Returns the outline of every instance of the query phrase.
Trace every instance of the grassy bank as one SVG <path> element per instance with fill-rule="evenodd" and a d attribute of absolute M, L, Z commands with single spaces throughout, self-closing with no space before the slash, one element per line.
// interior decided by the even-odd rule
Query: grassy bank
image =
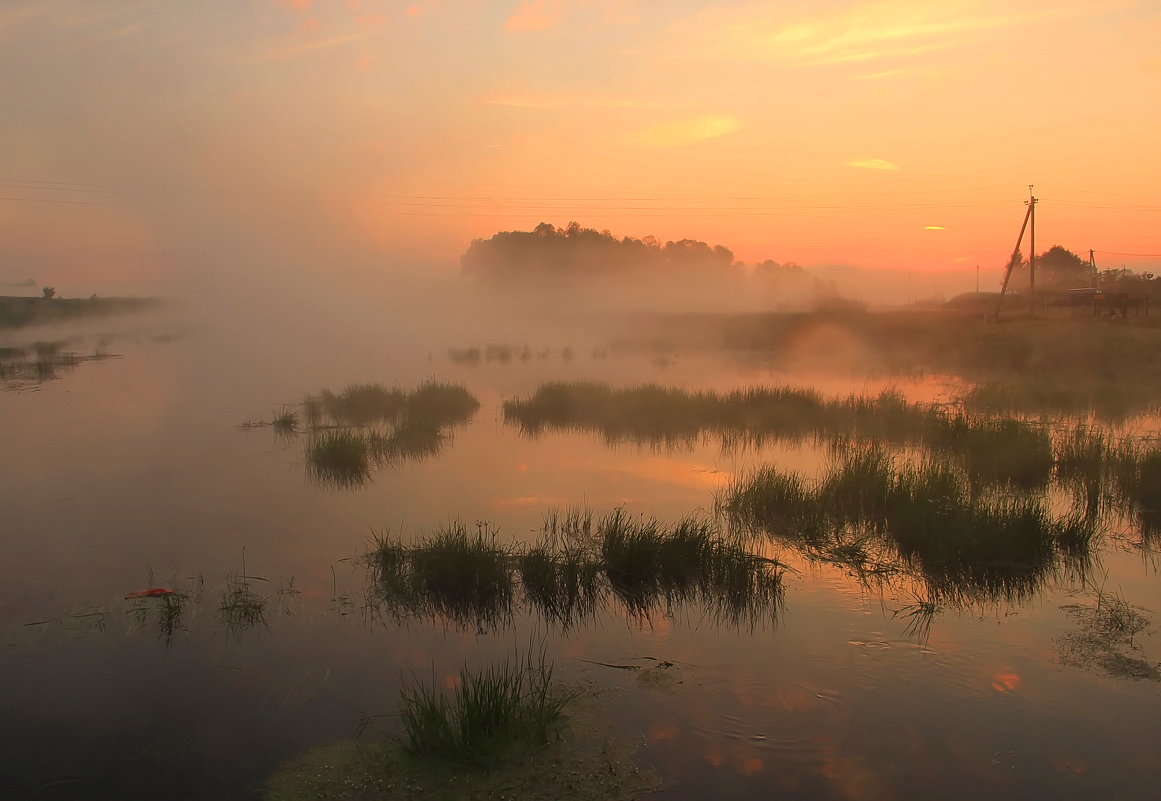
<path fill-rule="evenodd" d="M 1072 413 L 1093 410 L 1105 418 L 1116 420 L 1157 406 L 1161 398 L 1161 317 L 1115 319 L 1057 313 L 1032 319 L 1013 314 L 996 324 L 976 313 L 947 309 L 928 311 L 654 315 L 637 317 L 626 327 L 619 344 L 649 351 L 690 349 L 730 353 L 783 369 L 831 369 L 862 374 L 922 374 L 937 372 L 958 375 L 982 387 L 967 399 L 976 410 Z"/>
<path fill-rule="evenodd" d="M 144 311 L 159 305 L 160 300 L 145 298 L 100 298 L 94 297 L 85 299 L 0 296 L 0 329 L 20 327 L 39 324 L 56 323 L 87 318 Z"/>

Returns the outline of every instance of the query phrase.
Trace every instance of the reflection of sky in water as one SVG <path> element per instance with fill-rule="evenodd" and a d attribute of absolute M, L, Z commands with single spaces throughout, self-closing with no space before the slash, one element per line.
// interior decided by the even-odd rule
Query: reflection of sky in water
<path fill-rule="evenodd" d="M 496 523 L 502 540 L 531 541 L 548 507 L 583 504 L 673 520 L 712 508 L 714 492 L 735 476 L 765 461 L 816 475 L 823 451 L 789 442 L 730 454 L 712 439 L 674 451 L 625 444 L 610 448 L 586 433 L 552 433 L 530 440 L 502 422 L 501 400 L 530 392 L 543 380 L 599 379 L 626 386 L 647 381 L 718 390 L 773 380 L 770 376 L 680 355 L 664 367 L 631 356 L 594 360 L 578 345 L 576 358 L 466 367 L 369 342 L 356 349 L 308 344 L 297 350 L 244 342 L 232 351 L 195 335 L 169 344 L 125 343 L 122 359 L 86 366 L 34 393 L 0 395 L 0 504 L 4 518 L 0 589 L 3 642 L 0 713 L 7 722 L 0 743 L 5 777 L 81 778 L 77 787 L 100 787 L 138 772 L 166 797 L 240 797 L 279 761 L 316 744 L 351 736 L 360 714 L 394 712 L 400 669 L 453 677 L 461 663 L 498 659 L 544 626 L 533 618 L 492 636 L 445 630 L 420 622 L 367 626 L 358 614 L 342 615 L 336 594 L 359 604 L 364 577 L 348 558 L 384 527 L 410 538 L 455 519 Z M 1157 686 L 1059 665 L 1053 639 L 1072 624 L 1059 606 L 1092 600 L 1083 588 L 1062 581 L 1023 606 L 983 605 L 938 613 L 925 643 L 907 635 L 898 611 L 914 601 L 906 586 L 868 590 L 840 569 L 782 554 L 797 571 L 786 576 L 786 607 L 777 624 L 749 632 L 718 628 L 696 607 L 642 626 L 612 615 L 547 641 L 563 675 L 618 688 L 613 713 L 649 744 L 642 756 L 679 783 L 665 797 L 920 798 L 1150 796 L 1145 778 L 1156 774 Z M 427 377 L 464 383 L 483 405 L 437 457 L 379 471 L 365 489 L 335 493 L 307 481 L 300 447 L 265 430 L 235 428 L 319 389 L 372 380 L 409 389 Z M 129 614 L 121 595 L 153 584 L 192 587 L 199 574 L 206 584 L 169 649 Z M 228 638 L 215 612 L 228 575 L 240 571 L 242 548 L 257 590 L 271 599 L 265 626 Z M 1147 608 L 1161 609 L 1154 564 L 1112 542 L 1099 557 L 1106 587 Z M 828 395 L 895 386 L 914 400 L 942 400 L 943 384 L 882 381 L 822 383 Z M 665 675 L 599 667 L 643 656 L 676 663 Z M 103 629 L 70 614 L 104 609 Z M 183 786 L 183 770 L 206 776 L 193 788 Z M 1139 641 L 1153 662 L 1158 650 L 1146 633 Z"/>

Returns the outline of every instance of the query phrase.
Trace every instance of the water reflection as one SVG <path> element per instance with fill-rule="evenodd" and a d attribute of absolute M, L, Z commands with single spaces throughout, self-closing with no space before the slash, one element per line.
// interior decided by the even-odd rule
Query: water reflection
<path fill-rule="evenodd" d="M 46 382 L 57 380 L 83 364 L 121 357 L 106 352 L 99 347 L 87 354 L 81 354 L 69 349 L 71 343 L 67 340 L 39 341 L 27 347 L 0 346 L 0 390 L 19 391 L 35 387 Z"/>

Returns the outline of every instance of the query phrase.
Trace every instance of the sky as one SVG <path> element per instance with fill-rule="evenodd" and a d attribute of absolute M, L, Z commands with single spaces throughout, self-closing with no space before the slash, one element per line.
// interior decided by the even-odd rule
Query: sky
<path fill-rule="evenodd" d="M 301 271 L 407 263 L 418 269 L 453 271 L 472 238 L 572 221 L 623 236 L 697 239 L 730 247 L 741 260 L 928 272 L 982 270 L 994 284 L 1014 246 L 1032 183 L 1037 205 L 1037 251 L 1058 244 L 1084 254 L 1092 247 L 1100 266 L 1161 271 L 1161 5 L 1152 0 L 972 0 L 923 0 L 786 2 L 629 0 L 0 0 L 0 284 L 31 278 L 63 287 L 142 287 L 229 263 L 220 280 L 253 269 L 268 279 L 280 257 Z"/>

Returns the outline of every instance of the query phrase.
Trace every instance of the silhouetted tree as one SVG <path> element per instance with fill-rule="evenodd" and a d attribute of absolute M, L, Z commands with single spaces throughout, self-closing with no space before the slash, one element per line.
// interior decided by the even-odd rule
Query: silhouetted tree
<path fill-rule="evenodd" d="M 1037 260 L 1038 281 L 1047 287 L 1070 288 L 1088 285 L 1091 273 L 1090 264 L 1076 254 L 1058 245 L 1054 246 L 1040 255 Z"/>

